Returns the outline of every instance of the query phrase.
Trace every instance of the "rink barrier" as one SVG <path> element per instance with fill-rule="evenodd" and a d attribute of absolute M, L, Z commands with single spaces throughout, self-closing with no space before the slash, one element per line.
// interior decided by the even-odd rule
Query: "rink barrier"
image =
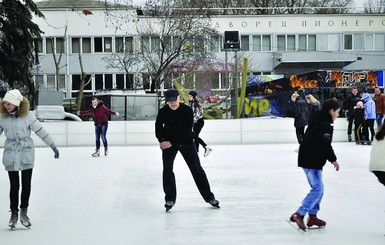
<path fill-rule="evenodd" d="M 293 118 L 267 118 L 240 119 L 222 120 L 205 120 L 205 124 L 200 135 L 205 142 L 210 145 L 243 144 L 280 143 L 297 143 L 295 131 Z M 151 145 L 159 145 L 154 133 L 155 125 L 155 121 L 109 121 L 107 136 L 109 146 L 128 146 Z M 95 146 L 94 127 L 93 122 L 89 121 L 80 122 L 76 121 L 45 121 L 41 123 L 53 138 L 57 146 L 61 147 L 84 146 Z M 333 141 L 338 142 L 347 141 L 347 123 L 346 118 L 338 118 L 334 124 L 334 132 Z M 32 132 L 32 136 L 36 146 L 45 146 L 44 142 Z M 0 135 L 0 146 L 3 146 L 5 141 L 5 135 Z"/>

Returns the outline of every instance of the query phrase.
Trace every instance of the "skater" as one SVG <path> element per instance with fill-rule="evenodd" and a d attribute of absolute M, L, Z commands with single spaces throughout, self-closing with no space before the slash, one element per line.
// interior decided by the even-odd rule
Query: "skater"
<path fill-rule="evenodd" d="M 97 97 L 93 97 L 91 102 L 91 106 L 88 110 L 84 111 L 79 111 L 78 110 L 77 115 L 91 115 L 93 118 L 95 129 L 96 147 L 95 151 L 92 155 L 92 157 L 99 157 L 100 155 L 100 138 L 101 136 L 104 147 L 104 153 L 106 157 L 108 154 L 108 144 L 106 136 L 108 127 L 108 119 L 106 115 L 107 114 L 118 116 L 119 116 L 119 112 L 114 112 L 104 105 L 103 101 L 99 100 Z"/>
<path fill-rule="evenodd" d="M 371 145 L 370 144 L 372 143 L 375 133 L 374 127 L 374 123 L 376 118 L 375 107 L 375 103 L 367 92 L 362 94 L 362 99 L 364 103 L 364 113 L 365 119 L 363 133 L 365 140 L 365 144 Z M 369 128 L 371 136 L 369 138 Z"/>
<path fill-rule="evenodd" d="M 181 153 L 189 168 L 195 182 L 201 195 L 205 201 L 214 207 L 219 208 L 219 202 L 211 191 L 209 183 L 206 174 L 201 165 L 199 157 L 193 139 L 193 134 L 192 130 L 193 124 L 193 113 L 190 107 L 180 102 L 180 96 L 177 90 L 173 89 L 170 89 L 165 92 L 166 101 L 166 105 L 160 109 L 155 122 L 155 134 L 160 144 L 160 149 L 162 150 L 163 170 L 163 189 L 165 193 L 165 206 L 167 212 L 175 205 L 177 195 L 175 179 L 173 168 L 174 160 L 178 151 Z"/>
<path fill-rule="evenodd" d="M 197 98 L 197 92 L 195 91 L 190 91 L 189 94 L 189 104 L 188 104 L 193 110 L 193 114 L 194 118 L 193 127 L 194 137 L 195 143 L 197 150 L 198 153 L 199 151 L 199 145 L 203 145 L 201 146 L 205 149 L 204 156 L 205 157 L 207 157 L 212 151 L 212 150 L 199 136 L 200 133 L 204 125 L 203 112 L 203 110 Z"/>
<path fill-rule="evenodd" d="M 335 100 L 331 99 L 324 102 L 320 110 L 310 116 L 308 127 L 305 134 L 304 139 L 300 147 L 298 157 L 298 166 L 304 169 L 304 171 L 311 189 L 296 212 L 290 217 L 290 221 L 295 222 L 299 228 L 305 231 L 304 216 L 308 213 L 307 227 L 317 226 L 322 227 L 326 226 L 326 222 L 318 218 L 317 214 L 320 209 L 320 205 L 324 191 L 324 187 L 322 177 L 322 170 L 327 160 L 331 162 L 335 169 L 339 172 L 339 165 L 337 161 L 337 158 L 331 145 L 333 132 L 333 123 L 339 115 L 340 107 L 339 103 Z"/>
<path fill-rule="evenodd" d="M 356 86 L 352 86 L 351 89 L 351 93 L 345 97 L 343 104 L 344 111 L 345 110 L 346 116 L 348 119 L 353 110 L 354 106 L 356 106 L 356 104 L 360 99 L 359 92 L 358 94 L 358 89 Z M 348 127 L 347 131 L 348 137 L 348 141 L 351 142 L 352 140 L 352 135 L 351 137 L 352 132 L 353 122 L 353 118 L 349 120 L 348 121 Z"/>
<path fill-rule="evenodd" d="M 308 123 L 308 114 L 309 114 L 308 110 L 308 106 L 306 103 L 300 96 L 297 92 L 294 92 L 291 96 L 291 101 L 295 103 L 293 108 L 294 112 L 294 124 L 296 131 L 297 140 L 299 144 L 301 144 L 304 136 L 305 127 Z"/>
<path fill-rule="evenodd" d="M 354 107 L 353 111 L 350 115 L 347 120 L 350 120 L 352 116 L 354 124 L 354 132 L 355 140 L 356 144 L 364 144 L 363 127 L 365 121 L 364 116 L 364 106 L 362 101 L 358 101 L 356 106 Z"/>
<path fill-rule="evenodd" d="M 375 136 L 373 144 L 370 155 L 369 168 L 370 171 L 377 177 L 379 182 L 385 186 L 385 150 L 384 152 L 385 144 L 385 127 L 383 123 L 378 130 Z"/>
<path fill-rule="evenodd" d="M 374 90 L 375 94 L 374 99 L 376 107 L 376 119 L 378 129 L 382 125 L 383 119 L 385 112 L 385 95 L 382 94 L 380 88 L 378 87 L 377 86 Z"/>
<path fill-rule="evenodd" d="M 59 158 L 59 152 L 53 140 L 39 122 L 36 118 L 34 113 L 30 109 L 30 105 L 28 99 L 21 94 L 19 90 L 15 89 L 7 92 L 4 97 L 0 106 L 1 119 L 0 122 L 0 134 L 4 133 L 6 137 L 3 154 L 3 163 L 8 174 L 10 183 L 10 204 L 11 216 L 8 227 L 15 228 L 18 220 L 20 211 L 20 222 L 27 228 L 31 227 L 31 222 L 27 214 L 31 190 L 31 183 L 32 173 L 34 166 L 34 142 L 31 136 L 31 130 L 35 132 L 38 137 L 42 139 L 45 144 L 52 148 L 55 159 Z M 19 173 L 21 173 L 21 183 L 20 210 L 19 209 L 19 200 L 20 178 Z"/>

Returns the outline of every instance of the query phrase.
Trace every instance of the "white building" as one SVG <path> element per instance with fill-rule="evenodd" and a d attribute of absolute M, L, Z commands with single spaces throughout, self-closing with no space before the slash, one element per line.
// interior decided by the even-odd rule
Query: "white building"
<path fill-rule="evenodd" d="M 280 74 L 284 75 L 295 74 L 320 70 L 336 70 L 351 71 L 374 70 L 380 71 L 385 70 L 385 14 L 346 14 L 258 15 L 237 15 L 215 16 L 211 19 L 213 27 L 217 29 L 222 36 L 212 37 L 209 49 L 215 52 L 218 59 L 223 61 L 225 56 L 223 50 L 223 32 L 228 31 L 239 31 L 240 37 L 241 49 L 238 53 L 238 57 L 247 57 L 249 61 L 249 71 L 255 74 Z M 119 29 L 109 21 L 112 13 L 106 13 L 103 2 L 89 0 L 85 1 L 71 1 L 71 6 L 60 0 L 51 0 L 37 3 L 45 18 L 34 18 L 34 22 L 38 24 L 43 32 L 42 38 L 39 42 L 39 64 L 34 67 L 35 80 L 38 88 L 54 89 L 56 72 L 52 52 L 56 52 L 57 59 L 63 43 L 64 51 L 60 64 L 60 81 L 59 88 L 65 92 L 66 99 L 75 97 L 74 93 L 78 91 L 81 71 L 79 61 L 79 54 L 81 54 L 84 70 L 90 77 L 90 82 L 85 88 L 85 94 L 93 94 L 97 91 L 113 89 L 129 90 L 133 88 L 135 82 L 140 81 L 141 89 L 149 89 L 149 80 L 145 74 L 138 74 L 134 67 L 128 74 L 118 69 L 106 69 L 106 62 L 101 59 L 114 53 L 123 52 L 124 48 L 137 49 L 141 39 L 136 32 L 137 24 L 140 28 L 142 19 L 152 17 L 137 14 L 136 8 L 131 7 L 127 8 L 126 15 L 122 20 L 122 25 Z M 223 72 L 211 73 L 210 78 L 210 88 L 217 92 L 224 89 L 223 84 Z"/>

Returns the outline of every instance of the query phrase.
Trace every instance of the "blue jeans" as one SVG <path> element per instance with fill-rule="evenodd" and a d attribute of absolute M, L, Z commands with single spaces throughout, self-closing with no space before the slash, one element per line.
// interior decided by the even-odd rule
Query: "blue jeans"
<path fill-rule="evenodd" d="M 376 120 L 378 128 L 382 125 L 383 115 L 382 113 L 377 113 L 376 116 Z"/>
<path fill-rule="evenodd" d="M 96 145 L 96 149 L 100 149 L 100 138 L 102 138 L 103 144 L 105 148 L 109 148 L 108 147 L 106 135 L 108 127 L 108 124 L 104 124 L 102 125 L 95 125 L 95 131 Z"/>
<path fill-rule="evenodd" d="M 310 191 L 302 202 L 302 207 L 301 205 L 297 212 L 298 213 L 302 216 L 306 215 L 307 213 L 310 215 L 316 215 L 320 208 L 320 204 L 323 196 L 324 188 L 323 182 L 322 179 L 322 170 L 317 170 L 313 169 L 303 168 L 307 178 L 308 182 L 310 185 L 311 189 Z"/>

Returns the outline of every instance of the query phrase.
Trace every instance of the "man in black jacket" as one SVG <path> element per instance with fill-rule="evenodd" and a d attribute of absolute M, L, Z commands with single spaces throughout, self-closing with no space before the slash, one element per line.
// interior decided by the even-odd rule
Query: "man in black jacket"
<path fill-rule="evenodd" d="M 191 172 L 198 189 L 204 200 L 214 207 L 219 208 L 219 202 L 211 191 L 209 183 L 206 174 L 201 165 L 199 157 L 193 140 L 194 138 L 192 129 L 193 125 L 193 112 L 191 108 L 184 104 L 180 103 L 180 96 L 177 90 L 173 89 L 165 91 L 166 105 L 159 110 L 155 124 L 155 133 L 160 145 L 162 151 L 163 167 L 163 187 L 165 194 L 165 207 L 167 212 L 175 205 L 176 199 L 176 186 L 173 168 L 174 160 L 178 151 L 181 153 L 187 164 Z"/>
<path fill-rule="evenodd" d="M 352 135 L 351 137 L 352 131 L 353 121 L 353 117 L 350 117 L 351 113 L 352 114 L 354 107 L 360 99 L 360 98 L 357 87 L 356 86 L 352 86 L 351 89 L 351 93 L 345 97 L 343 104 L 343 109 L 344 109 L 346 113 L 346 117 L 348 118 L 348 131 L 347 129 L 348 139 L 350 143 L 352 140 Z"/>

